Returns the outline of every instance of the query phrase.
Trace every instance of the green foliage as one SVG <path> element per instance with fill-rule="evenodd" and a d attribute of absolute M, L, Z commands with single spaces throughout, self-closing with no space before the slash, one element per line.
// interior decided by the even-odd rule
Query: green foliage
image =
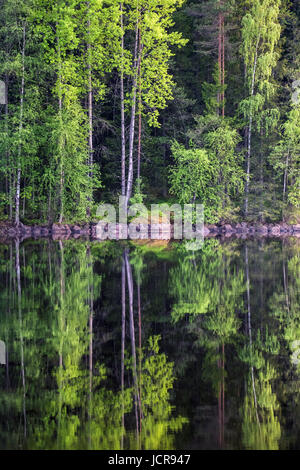
<path fill-rule="evenodd" d="M 183 202 L 204 202 L 207 222 L 236 221 L 241 214 L 245 176 L 242 159 L 248 147 L 247 131 L 251 121 L 251 155 L 249 207 L 249 219 L 276 221 L 299 207 L 299 138 L 297 129 L 299 114 L 296 105 L 289 109 L 291 95 L 298 92 L 290 87 L 299 77 L 299 9 L 296 5 L 278 0 L 218 2 L 214 0 L 195 3 L 191 0 L 115 0 L 83 2 L 79 0 L 1 0 L 0 39 L 0 78 L 8 87 L 8 106 L 0 104 L 0 217 L 13 219 L 20 170 L 20 217 L 25 222 L 81 221 L 95 216 L 95 208 L 100 202 L 116 200 L 120 192 L 121 133 L 120 129 L 121 97 L 120 77 L 124 77 L 125 107 L 125 134 L 135 119 L 132 149 L 134 201 L 156 202 L 160 198 L 169 201 L 174 197 Z M 136 181 L 137 149 L 136 137 L 140 121 L 141 116 L 141 181 Z M 126 136 L 126 176 L 129 168 L 127 147 L 130 139 Z M 224 63 L 220 69 L 220 52 L 224 47 Z M 23 36 L 25 26 L 24 69 L 23 73 Z M 22 78 L 24 81 L 24 95 L 21 101 Z M 220 31 L 220 19 L 224 24 L 224 31 Z"/>
<path fill-rule="evenodd" d="M 208 221 L 218 220 L 225 207 L 233 207 L 233 203 L 243 191 L 244 173 L 242 166 L 241 157 L 236 151 L 240 138 L 236 130 L 231 127 L 230 122 L 213 115 L 196 116 L 196 127 L 188 133 L 191 139 L 190 148 L 186 149 L 175 141 L 172 148 L 175 164 L 170 170 L 171 194 L 175 194 L 181 203 L 190 203 L 197 198 L 204 206 L 205 214 Z"/>
<path fill-rule="evenodd" d="M 213 167 L 209 159 L 207 152 L 203 149 L 186 149 L 177 142 L 173 142 L 172 151 L 175 162 L 175 165 L 170 170 L 170 179 L 171 187 L 170 192 L 178 197 L 180 203 L 191 203 L 193 199 L 199 198 L 204 205 L 206 202 L 209 207 L 208 201 L 213 200 L 215 195 L 210 190 L 213 185 Z"/>
<path fill-rule="evenodd" d="M 285 191 L 287 194 L 287 200 L 293 207 L 300 208 L 300 123 L 300 106 L 296 104 L 288 114 L 286 122 L 282 125 L 282 133 L 283 137 L 275 148 L 270 157 L 271 163 L 276 171 L 278 180 L 279 178 L 284 184 L 284 178 L 286 186 Z M 286 199 L 286 194 L 284 193 L 282 197 Z"/>
<path fill-rule="evenodd" d="M 159 114 L 167 105 L 168 101 L 172 99 L 172 91 L 174 84 L 172 77 L 169 71 L 169 63 L 173 54 L 173 46 L 182 47 L 188 42 L 182 38 L 182 33 L 170 29 L 174 26 L 173 13 L 184 4 L 184 0 L 140 0 L 130 1 L 126 0 L 124 3 L 125 11 L 128 18 L 128 23 L 125 29 L 134 30 L 138 24 L 142 48 L 140 60 L 140 67 L 141 71 L 139 79 L 141 94 L 141 103 L 142 107 L 139 111 L 147 116 L 148 125 L 156 127 L 160 127 Z M 134 53 L 125 48 L 125 56 L 120 65 L 123 67 L 123 72 L 130 77 L 137 79 L 134 75 L 136 71 L 131 64 L 134 63 Z M 127 104 L 131 106 L 133 90 L 130 90 L 127 95 Z"/>

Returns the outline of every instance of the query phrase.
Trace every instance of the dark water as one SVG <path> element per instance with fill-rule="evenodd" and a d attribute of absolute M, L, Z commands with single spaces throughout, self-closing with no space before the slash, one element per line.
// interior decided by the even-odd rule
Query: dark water
<path fill-rule="evenodd" d="M 47 240 L 0 246 L 0 341 L 0 354 L 0 440 L 0 449 L 181 449 L 300 449 L 300 367 L 298 363 L 300 344 L 300 247 L 296 241 L 234 241 L 223 244 L 209 239 L 200 252 L 185 251 L 182 245 L 165 245 L 159 242 L 136 245 L 109 242 L 90 244 L 77 241 L 53 242 Z"/>

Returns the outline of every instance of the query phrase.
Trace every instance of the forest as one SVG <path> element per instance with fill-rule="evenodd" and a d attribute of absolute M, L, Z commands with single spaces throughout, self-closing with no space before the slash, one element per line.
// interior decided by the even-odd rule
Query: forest
<path fill-rule="evenodd" d="M 0 0 L 0 220 L 14 223 L 43 224 L 96 221 L 96 210 L 100 203 L 117 204 L 120 195 L 125 196 L 127 205 L 132 202 L 157 203 L 188 203 L 196 201 L 204 204 L 206 222 L 235 221 L 300 223 L 300 1 L 283 0 Z"/>
<path fill-rule="evenodd" d="M 300 449 L 300 5 L 300 0 L 0 0 L 0 450 L 131 450 L 205 450 L 292 450 Z M 203 240 L 198 244 L 188 240 L 186 225 L 199 236 L 192 211 L 179 218 L 186 240 L 176 236 L 176 208 L 189 205 L 204 210 Z M 108 204 L 125 217 L 110 229 L 105 219 Z M 127 238 L 127 219 L 140 236 Z M 142 209 L 132 216 L 132 205 L 147 206 L 140 219 Z M 153 204 L 157 209 L 153 218 L 143 221 Z M 163 207 L 169 209 L 169 224 L 163 224 Z M 108 236 L 98 237 L 99 225 Z"/>

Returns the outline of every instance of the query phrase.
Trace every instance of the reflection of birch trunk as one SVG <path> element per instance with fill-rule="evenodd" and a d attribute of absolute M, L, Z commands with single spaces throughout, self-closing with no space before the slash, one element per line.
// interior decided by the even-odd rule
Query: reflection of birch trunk
<path fill-rule="evenodd" d="M 121 352 L 121 380 L 122 402 L 122 428 L 121 447 L 122 451 L 124 447 L 124 434 L 125 430 L 124 409 L 124 370 L 125 348 L 125 332 L 126 322 L 125 324 L 126 318 L 126 285 L 125 258 L 125 254 L 124 252 L 122 263 L 122 329 Z"/>
<path fill-rule="evenodd" d="M 17 289 L 17 301 L 19 321 L 20 333 L 20 345 L 21 367 L 21 372 L 23 392 L 23 408 L 24 430 L 24 437 L 26 438 L 27 434 L 27 430 L 26 407 L 26 387 L 25 376 L 24 353 L 24 345 L 22 327 L 23 329 L 22 321 L 22 317 L 21 298 L 22 294 L 21 287 L 20 262 L 19 239 L 15 241 L 16 258 L 16 267 Z"/>
<path fill-rule="evenodd" d="M 10 319 L 11 312 L 13 295 L 12 288 L 13 267 L 13 257 L 12 244 L 10 244 L 10 261 L 9 265 L 8 282 L 9 295 L 8 308 L 8 315 Z M 7 340 L 6 342 L 6 386 L 7 390 L 8 390 L 10 386 L 9 365 L 9 345 Z"/>
<path fill-rule="evenodd" d="M 222 353 L 221 357 L 218 361 L 218 366 L 221 370 L 221 379 L 219 383 L 218 404 L 218 412 L 219 434 L 219 447 L 223 449 L 224 441 L 224 423 L 225 415 L 224 417 L 225 411 L 225 378 L 224 374 L 225 360 L 225 355 L 224 344 L 222 344 Z"/>
<path fill-rule="evenodd" d="M 60 253 L 61 256 L 60 261 L 60 329 L 61 333 L 63 332 L 64 328 L 64 318 L 63 316 L 64 306 L 65 282 L 64 273 L 64 252 L 63 245 L 62 241 L 59 241 Z M 62 354 L 63 340 L 61 336 L 60 348 L 59 352 L 60 356 L 60 365 L 62 365 Z"/>
<path fill-rule="evenodd" d="M 219 390 L 218 391 L 218 419 L 219 437 L 219 445 L 220 449 L 222 447 L 221 430 L 221 387 L 221 380 L 218 385 Z M 218 359 L 218 369 L 220 369 L 221 361 L 222 360 Z M 218 346 L 218 356 L 220 353 L 219 347 Z"/>
<path fill-rule="evenodd" d="M 93 374 L 93 303 L 94 295 L 93 286 L 94 288 L 93 281 L 93 266 L 91 258 L 90 245 L 87 249 L 88 269 L 89 282 L 88 285 L 88 295 L 89 313 L 90 311 L 89 320 L 89 405 L 88 410 L 89 432 L 89 447 L 91 447 L 91 422 L 92 400 L 92 396 Z"/>
<path fill-rule="evenodd" d="M 50 285 L 52 285 L 52 270 L 51 253 L 51 248 L 50 239 L 48 239 L 48 261 L 49 275 Z"/>
<path fill-rule="evenodd" d="M 140 278 L 138 281 L 137 291 L 138 295 L 138 307 L 139 329 L 139 401 L 140 423 L 140 434 L 141 436 L 142 428 L 142 422 L 143 416 L 141 402 L 142 398 L 141 393 L 142 384 L 141 386 L 142 374 L 142 327 L 141 308 L 141 304 L 140 283 Z"/>
<path fill-rule="evenodd" d="M 224 372 L 225 368 L 225 353 L 224 342 L 222 345 L 222 398 L 221 396 L 222 402 L 222 412 L 221 416 L 222 420 L 221 433 L 221 438 L 222 448 L 224 444 L 224 430 L 225 410 L 225 376 Z"/>
<path fill-rule="evenodd" d="M 284 288 L 286 304 L 287 310 L 289 314 L 290 312 L 289 303 L 288 286 L 288 279 L 286 271 L 286 264 L 284 258 L 283 261 L 283 272 Z"/>
<path fill-rule="evenodd" d="M 248 251 L 248 247 L 246 243 L 245 249 L 245 253 L 246 273 L 247 297 L 247 301 L 248 323 L 248 329 L 250 349 L 251 361 L 252 363 L 252 353 L 253 349 L 252 338 L 251 313 L 251 309 L 250 286 L 249 266 Z M 251 376 L 253 393 L 255 406 L 256 416 L 259 427 L 260 427 L 260 423 L 258 413 L 256 392 L 254 374 L 254 369 L 252 365 L 251 366 Z"/>
<path fill-rule="evenodd" d="M 58 424 L 58 432 L 57 434 L 58 448 L 60 448 L 59 441 L 60 435 L 61 421 L 62 399 L 62 380 L 63 358 L 63 342 L 64 320 L 63 316 L 64 306 L 65 280 L 64 277 L 64 254 L 63 245 L 62 241 L 59 241 L 60 253 L 60 311 L 59 315 L 60 329 L 60 336 L 61 334 L 59 349 L 59 375 L 58 379 L 59 397 L 59 401 Z"/>
<path fill-rule="evenodd" d="M 136 425 L 136 429 L 137 437 L 138 439 L 139 431 L 138 408 L 139 398 L 138 384 L 137 377 L 137 364 L 136 357 L 135 334 L 134 324 L 133 305 L 133 281 L 131 265 L 130 265 L 128 257 L 128 250 L 125 253 L 125 262 L 126 266 L 127 278 L 129 297 L 129 305 L 130 327 L 130 331 L 132 351 L 133 367 L 133 376 L 135 395 L 135 405 Z"/>

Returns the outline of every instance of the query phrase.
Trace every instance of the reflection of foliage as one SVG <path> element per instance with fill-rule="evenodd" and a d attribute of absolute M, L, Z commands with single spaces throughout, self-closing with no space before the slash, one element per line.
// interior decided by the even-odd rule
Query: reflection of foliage
<path fill-rule="evenodd" d="M 217 336 L 222 343 L 227 342 L 229 338 L 235 335 L 237 331 L 239 322 L 234 312 L 232 311 L 226 311 L 226 307 L 220 306 L 217 311 L 213 312 L 213 313 L 205 322 L 205 327 L 215 335 Z"/>
<path fill-rule="evenodd" d="M 172 270 L 170 278 L 170 293 L 176 297 L 176 302 L 173 306 L 172 313 L 172 318 L 177 321 L 187 314 L 195 315 L 202 314 L 207 312 L 211 301 L 211 292 L 213 288 L 209 290 L 207 288 L 208 281 L 203 271 L 198 272 L 189 260 L 181 262 L 180 265 Z"/>
<path fill-rule="evenodd" d="M 173 373 L 173 364 L 167 361 L 167 358 L 165 354 L 159 354 L 159 343 L 160 338 L 159 336 L 149 337 L 149 344 L 147 349 L 144 353 L 148 354 L 144 359 L 142 366 L 141 386 L 142 392 L 142 406 L 143 414 L 145 417 L 150 414 L 154 414 L 160 406 L 164 407 L 168 402 L 170 389 L 172 389 L 174 380 Z"/>
<path fill-rule="evenodd" d="M 243 295 L 245 288 L 243 273 L 231 265 L 235 252 L 224 249 L 213 241 L 214 243 L 205 244 L 203 251 L 195 258 L 187 255 L 179 259 L 178 265 L 171 270 L 170 281 L 170 290 L 175 300 L 172 311 L 173 322 L 177 322 L 189 314 L 190 322 L 186 330 L 194 336 L 196 346 L 205 348 L 202 370 L 202 375 L 204 380 L 212 383 L 215 394 L 219 392 L 220 383 L 227 375 L 226 371 L 220 366 L 224 356 L 220 348 L 233 341 L 237 334 L 240 322 L 237 315 L 243 308 Z"/>
<path fill-rule="evenodd" d="M 213 253 L 204 251 L 199 255 L 199 259 L 188 256 L 179 259 L 178 265 L 171 270 L 170 279 L 170 293 L 176 299 L 172 309 L 172 317 L 175 322 L 179 320 L 188 314 L 192 318 L 200 314 L 212 313 L 212 317 L 208 322 L 209 329 L 221 332 L 220 327 L 225 335 L 225 326 L 220 324 L 226 320 L 228 329 L 228 332 L 236 327 L 236 322 L 233 317 L 236 309 L 243 304 L 241 296 L 245 289 L 242 272 L 238 272 L 234 269 L 227 270 L 222 255 L 222 249 L 214 249 Z"/>
<path fill-rule="evenodd" d="M 286 284 L 283 290 L 275 293 L 272 298 L 270 304 L 272 310 L 280 322 L 283 330 L 284 339 L 287 342 L 291 357 L 294 350 L 292 350 L 293 342 L 300 340 L 300 256 L 296 250 L 296 254 L 292 256 L 288 263 L 288 269 L 286 275 Z"/>
<path fill-rule="evenodd" d="M 130 259 L 130 264 L 133 266 L 138 286 L 139 285 L 141 285 L 142 279 L 143 271 L 145 267 L 144 258 L 143 256 L 144 254 L 141 250 L 137 248 L 138 249 L 134 250 L 132 255 Z"/>
<path fill-rule="evenodd" d="M 257 370 L 262 369 L 265 364 L 265 353 L 271 355 L 275 355 L 279 354 L 280 346 L 277 336 L 273 334 L 269 334 L 268 328 L 266 328 L 265 335 L 262 339 L 260 330 L 258 330 L 256 338 L 251 345 L 245 344 L 243 348 L 239 352 L 239 356 L 241 360 L 251 366 L 256 368 Z"/>
<path fill-rule="evenodd" d="M 130 410 L 131 389 L 126 389 L 124 393 L 107 390 L 102 384 L 106 381 L 106 370 L 103 365 L 96 367 L 97 375 L 92 375 L 81 366 L 83 356 L 87 353 L 89 341 L 89 334 L 87 326 L 88 318 L 91 313 L 88 302 L 91 290 L 99 295 L 101 278 L 94 275 L 92 258 L 86 255 L 84 244 L 81 251 L 77 250 L 76 257 L 77 261 L 76 266 L 67 264 L 73 258 L 67 250 L 61 253 L 60 266 L 57 287 L 57 302 L 54 308 L 57 319 L 53 324 L 51 343 L 53 348 L 60 354 L 61 365 L 52 373 L 56 380 L 58 391 L 53 390 L 49 404 L 45 411 L 44 425 L 36 428 L 31 446 L 33 448 L 72 449 L 86 448 L 101 449 L 120 448 L 123 433 L 122 414 Z"/>
<path fill-rule="evenodd" d="M 243 442 L 246 448 L 250 449 L 265 450 L 277 450 L 279 447 L 279 442 L 281 435 L 281 428 L 278 417 L 274 413 L 279 410 L 279 405 L 275 393 L 273 393 L 270 381 L 276 377 L 276 371 L 269 363 L 265 363 L 263 370 L 260 370 L 254 385 L 250 376 L 249 378 L 248 389 L 243 408 L 243 424 L 242 428 L 243 434 Z M 255 389 L 255 396 L 253 392 Z"/>
<path fill-rule="evenodd" d="M 239 352 L 239 359 L 249 366 L 248 386 L 243 408 L 243 441 L 246 448 L 268 450 L 275 450 L 279 448 L 279 440 L 281 436 L 281 428 L 278 417 L 274 414 L 280 409 L 276 394 L 273 392 L 271 383 L 276 378 L 278 374 L 276 370 L 269 361 L 280 352 L 280 347 L 277 336 L 270 333 L 267 327 L 263 338 L 260 330 L 258 330 L 255 339 L 248 344 L 244 345 Z"/>
<path fill-rule="evenodd" d="M 141 374 L 139 367 L 139 348 L 137 348 L 137 384 L 141 391 L 142 423 L 137 437 L 135 417 L 135 390 L 133 386 L 131 357 L 127 354 L 124 395 L 120 391 L 119 333 L 120 329 L 120 256 L 125 246 L 110 242 L 90 245 L 79 242 L 64 242 L 61 250 L 58 244 L 45 242 L 28 242 L 20 247 L 21 281 L 21 317 L 18 311 L 15 263 L 15 247 L 0 247 L 0 337 L 8 345 L 9 365 L 8 377 L 4 367 L 0 367 L 0 448 L 101 449 L 141 448 L 145 449 L 174 448 L 187 420 L 177 414 L 174 406 L 175 398 L 180 402 L 182 416 L 190 414 L 191 427 L 185 427 L 184 440 L 192 428 L 198 434 L 197 410 L 190 408 L 192 404 L 214 407 L 222 385 L 225 393 L 225 443 L 255 449 L 273 449 L 298 445 L 300 400 L 298 370 L 291 361 L 293 341 L 300 339 L 300 259 L 298 245 L 274 243 L 262 244 L 259 250 L 249 242 L 249 259 L 251 306 L 251 341 L 249 334 L 249 319 L 245 313 L 245 284 L 243 276 L 244 266 L 238 243 L 221 244 L 210 239 L 199 253 L 186 253 L 182 245 L 174 247 L 157 246 L 157 251 L 139 245 L 130 249 L 130 261 L 135 273 L 135 282 L 141 286 L 143 315 L 142 339 L 150 337 L 141 354 Z M 89 370 L 91 295 L 94 300 L 93 370 Z M 163 338 L 164 352 L 160 352 L 158 336 L 160 332 Z M 102 333 L 111 338 L 106 343 L 102 343 Z M 235 423 L 234 437 L 231 437 L 231 423 Z M 25 387 L 20 379 L 25 371 Z M 22 371 L 22 351 L 24 355 L 24 366 Z M 199 428 L 201 436 L 207 430 Z"/>
<path fill-rule="evenodd" d="M 37 427 L 30 448 L 43 449 L 97 449 L 101 450 L 120 449 L 121 441 L 124 430 L 122 424 L 122 413 L 131 410 L 131 389 L 126 389 L 123 394 L 121 392 L 115 393 L 102 386 L 106 379 L 106 371 L 103 365 L 96 367 L 98 374 L 93 376 L 93 385 L 90 389 L 90 378 L 87 371 L 80 369 L 75 365 L 70 363 L 64 369 L 58 368 L 55 373 L 58 385 L 58 393 L 53 393 L 49 406 L 47 415 L 42 426 Z"/>
<path fill-rule="evenodd" d="M 142 422 L 141 427 L 140 444 L 140 448 L 147 450 L 154 449 L 172 449 L 174 446 L 174 441 L 175 433 L 181 430 L 184 424 L 188 421 L 181 416 L 172 418 L 173 408 L 170 403 L 170 390 L 172 390 L 174 381 L 173 364 L 167 361 L 166 355 L 159 352 L 159 344 L 160 336 L 149 337 L 148 346 L 142 350 L 142 365 L 141 374 L 139 378 L 139 385 L 141 393 Z M 134 446 L 133 436 L 131 446 Z"/>

